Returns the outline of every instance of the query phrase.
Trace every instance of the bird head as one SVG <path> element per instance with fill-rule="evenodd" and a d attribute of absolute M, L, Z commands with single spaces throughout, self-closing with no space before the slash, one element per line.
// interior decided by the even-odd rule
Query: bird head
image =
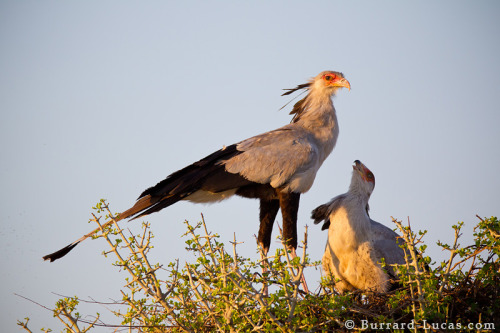
<path fill-rule="evenodd" d="M 317 86 L 317 88 L 331 92 L 335 92 L 338 88 L 348 88 L 350 91 L 350 84 L 348 80 L 344 77 L 343 73 L 338 72 L 334 71 L 324 71 L 314 78 L 311 84 Z"/>
<path fill-rule="evenodd" d="M 290 89 L 283 89 L 287 91 L 281 95 L 283 96 L 288 95 L 299 90 L 304 89 L 311 89 L 315 88 L 317 90 L 325 91 L 332 95 L 337 89 L 344 87 L 350 89 L 350 84 L 348 80 L 344 77 L 343 73 L 334 71 L 323 71 L 314 78 L 313 78 L 307 83 L 298 85 L 297 87 Z"/>
<path fill-rule="evenodd" d="M 350 89 L 350 84 L 348 80 L 344 78 L 342 73 L 334 71 L 323 71 L 314 78 L 309 81 L 309 83 L 301 84 L 294 88 L 288 89 L 283 89 L 287 91 L 281 95 L 283 96 L 288 95 L 300 90 L 304 89 L 309 92 L 307 96 L 297 102 L 290 113 L 294 115 L 292 122 L 298 121 L 301 116 L 308 108 L 311 104 L 318 103 L 323 103 L 327 101 L 331 103 L 331 98 L 336 92 L 340 88 L 344 87 Z M 289 102 L 280 109 L 282 109 L 290 103 Z"/>
<path fill-rule="evenodd" d="M 359 193 L 366 194 L 370 196 L 375 186 L 375 178 L 373 173 L 362 163 L 358 160 L 354 161 L 352 178 L 351 180 L 350 191 L 356 191 Z"/>

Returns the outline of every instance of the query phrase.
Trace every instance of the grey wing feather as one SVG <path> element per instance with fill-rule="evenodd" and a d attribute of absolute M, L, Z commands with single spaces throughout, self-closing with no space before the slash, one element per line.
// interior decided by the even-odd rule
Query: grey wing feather
<path fill-rule="evenodd" d="M 259 135 L 243 141 L 237 144 L 237 149 L 242 153 L 224 162 L 227 171 L 231 173 L 237 173 L 243 176 L 248 180 L 259 183 L 269 183 L 275 188 L 282 186 L 288 182 L 292 176 L 308 171 L 318 160 L 318 153 L 311 135 L 304 130 L 292 124 L 290 124 L 279 129 Z"/>
<path fill-rule="evenodd" d="M 312 211 L 311 217 L 314 221 L 315 225 L 323 221 L 323 225 L 321 230 L 325 230 L 329 228 L 330 222 L 329 216 L 333 213 L 343 205 L 343 201 L 347 195 L 347 193 L 344 193 L 335 197 L 325 204 L 319 206 Z"/>
<path fill-rule="evenodd" d="M 404 251 L 399 246 L 403 241 L 398 234 L 389 228 L 382 224 L 371 219 L 372 239 L 373 243 L 377 253 L 379 257 L 385 258 L 385 262 L 390 265 L 393 264 L 405 264 L 404 255 Z"/>

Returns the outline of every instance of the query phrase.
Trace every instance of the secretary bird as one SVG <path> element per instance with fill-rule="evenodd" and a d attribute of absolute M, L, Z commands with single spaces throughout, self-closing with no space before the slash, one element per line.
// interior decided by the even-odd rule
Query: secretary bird
<path fill-rule="evenodd" d="M 405 263 L 404 252 L 399 246 L 402 241 L 394 231 L 370 218 L 368 214 L 369 208 L 368 202 L 375 185 L 375 178 L 372 172 L 357 159 L 353 166 L 353 172 L 348 192 L 335 197 L 329 202 L 319 206 L 311 212 L 315 225 L 323 221 L 322 230 L 328 229 L 328 239 L 322 261 L 324 271 L 329 273 L 339 280 L 335 285 L 336 289 L 341 293 L 347 290 L 359 289 L 364 290 L 373 290 L 379 292 L 386 292 L 389 287 L 389 275 L 395 276 L 394 269 L 389 265 Z M 379 263 L 382 257 L 386 260 L 388 275 L 382 269 Z"/>
<path fill-rule="evenodd" d="M 283 236 L 294 255 L 297 244 L 297 216 L 300 195 L 311 188 L 318 170 L 335 146 L 339 132 L 336 114 L 332 99 L 339 88 L 350 88 L 350 84 L 342 73 L 334 71 L 324 71 L 308 82 L 288 90 L 282 95 L 288 95 L 299 90 L 306 89 L 308 94 L 295 104 L 291 112 L 293 116 L 291 123 L 278 129 L 261 134 L 223 148 L 188 166 L 173 173 L 156 185 L 145 190 L 131 208 L 119 214 L 116 220 L 128 218 L 135 219 L 161 210 L 181 200 L 187 200 L 193 202 L 217 202 L 236 194 L 248 198 L 260 199 L 260 226 L 257 240 L 266 255 L 270 247 L 272 228 L 277 212 L 281 209 L 283 221 Z M 101 229 L 98 228 L 60 250 L 43 257 L 44 260 L 54 261 L 64 256 L 78 244 Z M 112 222 L 108 221 L 104 227 Z"/>

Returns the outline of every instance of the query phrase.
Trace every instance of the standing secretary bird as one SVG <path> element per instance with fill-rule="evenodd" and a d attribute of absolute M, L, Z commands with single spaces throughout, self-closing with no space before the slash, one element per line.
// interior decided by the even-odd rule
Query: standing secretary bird
<path fill-rule="evenodd" d="M 328 239 L 322 261 L 324 271 L 333 275 L 339 281 L 334 285 L 340 293 L 349 290 L 359 289 L 381 292 L 386 292 L 389 286 L 389 276 L 381 268 L 379 263 L 383 257 L 387 265 L 404 264 L 404 251 L 397 245 L 402 241 L 394 231 L 383 225 L 370 219 L 368 212 L 369 208 L 368 202 L 375 185 L 375 178 L 372 172 L 357 159 L 353 166 L 353 172 L 350 186 L 348 192 L 335 197 L 329 202 L 314 209 L 312 215 L 315 224 L 323 222 L 322 230 L 328 229 Z M 394 272 L 391 266 L 387 266 L 388 274 L 394 277 Z"/>
<path fill-rule="evenodd" d="M 350 84 L 340 72 L 324 71 L 308 82 L 288 90 L 282 95 L 287 95 L 302 89 L 307 89 L 308 93 L 305 98 L 296 103 L 290 113 L 294 115 L 291 123 L 278 129 L 264 133 L 223 148 L 188 166 L 171 174 L 164 180 L 146 190 L 141 194 L 133 207 L 119 214 L 117 220 L 128 218 L 135 219 L 161 210 L 181 200 L 188 200 L 194 202 L 216 202 L 236 194 L 248 198 L 260 199 L 260 226 L 258 236 L 258 242 L 266 254 L 270 247 L 272 228 L 277 212 L 281 209 L 283 220 L 283 236 L 294 254 L 297 246 L 297 216 L 300 195 L 311 188 L 318 170 L 335 146 L 339 131 L 337 121 L 336 112 L 331 99 L 338 89 L 344 87 L 350 89 Z M 98 228 L 58 251 L 43 257 L 43 259 L 53 261 L 64 256 L 79 243 L 97 232 Z"/>

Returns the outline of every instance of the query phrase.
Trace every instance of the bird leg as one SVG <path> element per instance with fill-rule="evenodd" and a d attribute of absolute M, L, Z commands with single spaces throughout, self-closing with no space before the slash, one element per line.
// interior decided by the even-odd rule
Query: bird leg
<path fill-rule="evenodd" d="M 258 243 L 262 249 L 261 255 L 261 259 L 264 265 L 262 269 L 262 273 L 267 273 L 267 261 L 263 259 L 265 259 L 269 250 L 271 241 L 272 230 L 274 222 L 280 206 L 279 204 L 279 200 L 270 200 L 260 199 L 260 225 L 258 237 Z M 267 284 L 264 280 L 263 290 L 263 294 L 267 296 L 268 293 Z"/>
<path fill-rule="evenodd" d="M 259 245 L 263 248 L 264 253 L 266 256 L 270 247 L 272 232 L 273 225 L 280 206 L 279 200 L 270 200 L 260 199 L 260 226 L 258 236 L 258 241 Z"/>
<path fill-rule="evenodd" d="M 296 249 L 297 245 L 297 217 L 300 197 L 300 193 L 287 192 L 283 191 L 278 191 L 279 202 L 282 214 L 283 224 L 283 239 L 286 245 L 290 248 Z"/>
<path fill-rule="evenodd" d="M 282 191 L 278 191 L 278 195 L 282 214 L 283 224 L 283 234 L 282 236 L 286 246 L 291 251 L 292 259 L 298 256 L 296 255 L 297 239 L 297 219 L 300 197 L 300 193 L 288 192 Z M 306 293 L 309 293 L 308 287 L 305 278 L 302 274 L 301 282 Z"/>

